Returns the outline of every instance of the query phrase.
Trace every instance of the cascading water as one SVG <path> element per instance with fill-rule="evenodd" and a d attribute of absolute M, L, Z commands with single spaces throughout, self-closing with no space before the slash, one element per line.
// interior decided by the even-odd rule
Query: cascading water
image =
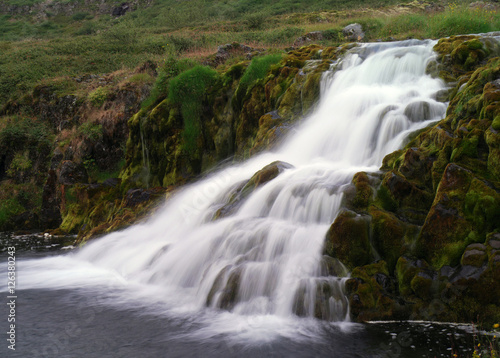
<path fill-rule="evenodd" d="M 407 134 L 445 116 L 446 105 L 435 100 L 435 94 L 444 88 L 443 82 L 425 74 L 426 66 L 433 57 L 433 42 L 412 40 L 398 43 L 364 44 L 351 50 L 323 76 L 321 97 L 317 111 L 304 121 L 275 152 L 261 154 L 244 163 L 221 170 L 201 181 L 185 188 L 169 200 L 163 209 L 147 222 L 90 243 L 76 254 L 24 262 L 22 288 L 54 288 L 105 285 L 138 285 L 143 293 L 153 288 L 162 290 L 154 296 L 170 297 L 169 309 L 179 312 L 203 311 L 206 306 L 223 308 L 238 316 L 265 316 L 278 319 L 293 319 L 297 316 L 317 317 L 333 321 L 349 320 L 348 304 L 343 292 L 343 281 L 346 273 L 339 261 L 334 263 L 336 276 L 324 269 L 322 253 L 326 233 L 341 208 L 344 188 L 351 182 L 353 174 L 360 171 L 377 171 L 385 155 L 401 147 Z M 255 172 L 274 161 L 281 174 L 244 195 L 245 185 Z"/>

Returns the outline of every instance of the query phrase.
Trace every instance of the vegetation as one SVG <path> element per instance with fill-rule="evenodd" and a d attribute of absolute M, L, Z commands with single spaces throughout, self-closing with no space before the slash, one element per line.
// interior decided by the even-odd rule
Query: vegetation
<path fill-rule="evenodd" d="M 311 110 L 318 99 L 320 76 L 349 46 L 341 28 L 355 21 L 363 26 L 366 41 L 446 36 L 500 30 L 500 18 L 497 12 L 439 1 L 399 4 L 395 1 L 359 0 L 300 0 L 264 1 L 260 0 L 192 1 L 165 0 L 115 18 L 94 8 L 84 9 L 82 0 L 74 0 L 75 11 L 70 15 L 44 13 L 40 20 L 16 13 L 0 16 L 0 229 L 5 230 L 11 219 L 19 220 L 19 227 L 35 227 L 38 214 L 63 232 L 78 233 L 81 238 L 126 226 L 148 210 L 153 199 L 161 200 L 166 192 L 212 168 L 230 156 L 245 157 L 271 145 L 289 130 L 293 121 Z M 500 199 L 497 188 L 500 175 L 500 144 L 496 130 L 500 129 L 497 85 L 492 83 L 500 72 L 499 58 L 488 60 L 495 52 L 492 44 L 473 36 L 443 38 L 436 46 L 435 73 L 457 85 L 448 98 L 451 102 L 447 119 L 417 134 L 407 148 L 389 155 L 376 178 L 360 172 L 354 178 L 351 202 L 329 229 L 325 254 L 341 259 L 354 273 L 348 285 L 353 319 L 363 320 L 402 317 L 428 318 L 419 311 L 448 289 L 458 289 L 448 278 L 442 288 L 433 280 L 444 267 L 485 266 L 478 285 L 460 295 L 453 292 L 454 308 L 436 312 L 429 318 L 445 320 L 480 319 L 499 321 L 498 308 L 491 283 L 498 274 L 496 253 Z M 240 206 L 248 187 L 235 188 L 231 199 L 217 214 L 220 218 Z M 278 165 L 257 175 L 263 180 L 270 180 L 281 171 Z M 322 33 L 312 45 L 306 35 L 314 30 Z M 10 5 L 35 4 L 30 0 L 9 1 Z M 400 307 L 399 296 L 412 304 Z M 381 284 L 388 278 L 392 284 Z"/>
<path fill-rule="evenodd" d="M 214 84 L 218 76 L 217 72 L 205 66 L 197 66 L 173 78 L 170 83 L 169 98 L 173 103 L 180 105 L 182 115 L 184 122 L 184 129 L 183 133 L 185 150 L 189 153 L 195 153 L 199 148 L 198 143 L 201 133 L 201 128 L 200 117 L 202 110 L 202 103 L 204 95 L 209 87 Z"/>
<path fill-rule="evenodd" d="M 424 11 L 424 5 L 416 2 L 394 7 L 399 1 L 358 0 L 354 1 L 287 1 L 229 0 L 225 2 L 185 1 L 164 0 L 146 8 L 140 8 L 117 18 L 88 9 L 77 8 L 73 15 L 47 15 L 45 20 L 40 22 L 23 15 L 0 15 L 0 108 L 8 99 L 17 98 L 31 89 L 42 79 L 65 76 L 79 76 L 90 73 L 108 73 L 123 68 L 134 68 L 147 60 L 162 64 L 167 56 L 199 58 L 214 52 L 219 44 L 237 42 L 259 47 L 285 48 L 291 45 L 297 37 L 311 31 L 326 31 L 322 45 L 334 45 L 343 40 L 339 31 L 347 24 L 357 22 L 364 26 L 367 40 L 414 37 L 437 38 L 456 34 L 486 32 L 500 29 L 500 17 L 497 13 L 484 9 L 469 9 L 466 3 L 458 6 L 453 3 L 447 5 L 444 11 Z"/>
<path fill-rule="evenodd" d="M 282 54 L 274 54 L 261 57 L 257 57 L 253 59 L 241 78 L 239 84 L 238 88 L 235 94 L 236 99 L 233 103 L 234 106 L 239 107 L 243 98 L 251 87 L 254 82 L 265 77 L 271 65 L 278 63 L 282 58 Z"/>

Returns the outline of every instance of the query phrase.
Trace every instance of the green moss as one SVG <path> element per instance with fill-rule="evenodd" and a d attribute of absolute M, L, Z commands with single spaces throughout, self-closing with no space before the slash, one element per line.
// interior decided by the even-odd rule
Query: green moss
<path fill-rule="evenodd" d="M 372 223 L 373 243 L 377 251 L 387 263 L 387 265 L 391 271 L 395 268 L 398 258 L 402 255 L 403 251 L 404 238 L 406 230 L 402 222 L 401 222 L 391 213 L 385 212 L 374 206 L 371 206 L 369 212 L 372 218 Z"/>
<path fill-rule="evenodd" d="M 425 300 L 429 300 L 432 296 L 435 291 L 434 284 L 433 280 L 429 277 L 422 273 L 419 273 L 411 280 L 410 285 L 412 290 L 416 296 Z"/>
<path fill-rule="evenodd" d="M 356 189 L 356 194 L 352 201 L 353 206 L 358 209 L 367 208 L 371 201 L 373 196 L 373 189 L 371 188 L 367 174 L 364 172 L 359 172 L 354 175 L 353 179 L 353 183 Z"/>
<path fill-rule="evenodd" d="M 349 211 L 344 211 L 339 214 L 330 228 L 326 235 L 325 254 L 337 258 L 350 269 L 367 264 L 373 259 L 372 251 L 370 241 L 370 217 L 366 216 L 361 216 Z"/>
<path fill-rule="evenodd" d="M 397 202 L 392 196 L 388 188 L 383 184 L 382 184 L 378 190 L 377 192 L 376 199 L 376 203 L 378 203 L 383 209 L 389 211 L 394 212 L 396 211 L 398 207 L 398 203 Z"/>
<path fill-rule="evenodd" d="M 235 93 L 235 97 L 233 106 L 239 107 L 241 104 L 248 91 L 256 81 L 265 77 L 268 71 L 272 65 L 278 63 L 282 58 L 282 54 L 276 54 L 274 55 L 268 55 L 261 57 L 255 57 L 245 71 L 243 75 L 240 80 L 238 87 Z"/>
<path fill-rule="evenodd" d="M 398 260 L 396 266 L 396 276 L 398 281 L 399 291 L 402 296 L 409 296 L 413 294 L 413 290 L 411 286 L 411 282 L 416 275 L 420 270 L 407 258 L 402 256 Z"/>
<path fill-rule="evenodd" d="M 88 98 L 89 102 L 96 107 L 101 107 L 107 99 L 110 93 L 110 89 L 107 87 L 98 87 L 93 91 L 89 93 Z"/>
<path fill-rule="evenodd" d="M 499 129 L 500 131 L 500 115 L 495 117 L 492 123 L 492 128 L 498 131 Z"/>

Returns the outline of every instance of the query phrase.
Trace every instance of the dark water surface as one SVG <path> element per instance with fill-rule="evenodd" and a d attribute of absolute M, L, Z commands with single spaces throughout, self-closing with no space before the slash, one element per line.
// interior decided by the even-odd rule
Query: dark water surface
<path fill-rule="evenodd" d="M 201 319 L 195 315 L 170 315 L 168 311 L 147 301 L 134 300 L 128 301 L 117 299 L 122 293 L 107 291 L 99 287 L 73 288 L 67 289 L 29 289 L 16 291 L 16 351 L 8 349 L 7 335 L 9 310 L 7 292 L 2 292 L 2 308 L 0 312 L 0 327 L 5 334 L 0 349 L 0 357 L 94 357 L 98 358 L 111 357 L 410 357 L 451 357 L 454 352 L 460 357 L 470 357 L 474 339 L 470 326 L 451 325 L 432 323 L 411 323 L 407 322 L 367 324 L 353 324 L 349 323 L 331 324 L 310 319 L 296 320 L 305 327 L 302 334 L 299 330 L 292 335 L 254 336 L 245 339 L 240 326 L 228 327 L 224 334 L 204 334 L 205 327 L 204 320 L 221 315 L 220 311 L 206 310 L 200 312 Z M 22 250 L 16 252 L 17 283 L 23 285 L 23 260 L 67 254 L 64 250 L 53 250 L 51 245 L 42 239 L 42 244 L 28 251 Z M 0 253 L 1 267 L 0 276 L 7 278 L 7 251 Z M 259 320 L 249 324 L 260 325 Z"/>

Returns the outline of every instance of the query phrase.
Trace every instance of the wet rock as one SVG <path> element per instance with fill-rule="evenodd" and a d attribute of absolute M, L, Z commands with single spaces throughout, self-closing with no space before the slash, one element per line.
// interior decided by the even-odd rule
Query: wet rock
<path fill-rule="evenodd" d="M 316 284 L 316 290 L 314 306 L 314 315 L 316 318 L 328 321 L 336 321 L 344 319 L 347 313 L 348 303 L 344 293 L 341 289 L 341 285 L 336 282 L 332 282 L 328 280 L 320 280 Z"/>
<path fill-rule="evenodd" d="M 218 307 L 223 309 L 230 310 L 234 307 L 237 301 L 237 296 L 242 272 L 241 267 L 232 271 L 228 279 L 225 287 L 221 293 L 218 304 Z"/>
<path fill-rule="evenodd" d="M 323 256 L 320 263 L 321 275 L 324 276 L 347 277 L 349 272 L 347 269 L 339 260 L 330 256 L 324 255 Z"/>
<path fill-rule="evenodd" d="M 421 101 L 417 102 L 413 102 L 407 105 L 404 111 L 404 115 L 412 122 L 420 122 L 428 120 L 432 118 L 433 116 L 430 103 L 425 101 Z"/>
<path fill-rule="evenodd" d="M 325 254 L 337 258 L 350 269 L 368 264 L 373 258 L 372 250 L 370 242 L 370 225 L 371 217 L 367 215 L 358 215 L 352 211 L 344 210 L 337 217 L 326 234 Z"/>
<path fill-rule="evenodd" d="M 216 294 L 220 291 L 227 280 L 227 277 L 232 267 L 231 265 L 228 265 L 221 270 L 215 279 L 210 290 L 206 300 L 206 304 L 209 308 L 210 307 L 214 304 L 214 299 Z"/>
<path fill-rule="evenodd" d="M 275 178 L 285 170 L 294 167 L 288 163 L 279 161 L 276 161 L 266 166 L 257 172 L 245 183 L 239 183 L 231 188 L 231 192 L 226 203 L 221 206 L 214 215 L 214 219 L 226 217 L 237 210 L 254 190 Z"/>

